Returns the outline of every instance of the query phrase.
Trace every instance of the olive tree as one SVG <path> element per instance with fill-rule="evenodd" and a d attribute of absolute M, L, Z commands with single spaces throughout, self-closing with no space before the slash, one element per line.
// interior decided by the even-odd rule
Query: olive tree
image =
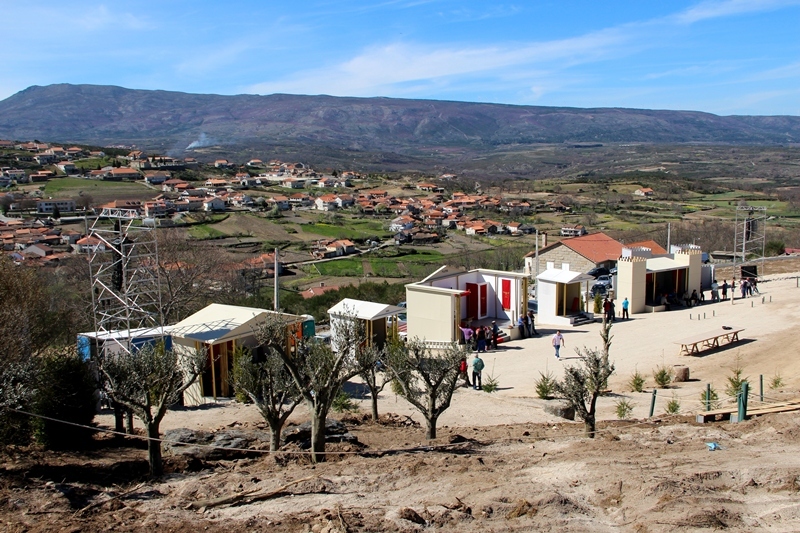
<path fill-rule="evenodd" d="M 197 378 L 203 370 L 206 362 L 206 353 L 201 350 L 177 351 L 165 348 L 164 343 L 160 342 L 154 345 L 147 345 L 136 351 L 103 356 L 98 359 L 98 367 L 104 379 L 106 390 L 111 399 L 133 412 L 146 425 L 148 440 L 148 453 L 150 473 L 151 477 L 158 477 L 163 473 L 162 452 L 160 438 L 160 424 L 169 407 L 179 401 L 183 393 Z"/>
<path fill-rule="evenodd" d="M 371 415 L 373 422 L 377 422 L 379 417 L 378 408 L 378 401 L 379 395 L 384 389 L 386 385 L 393 379 L 390 373 L 386 371 L 386 366 L 383 360 L 382 352 L 378 352 L 376 348 L 369 348 L 374 351 L 369 357 L 375 361 L 375 363 L 360 373 L 359 375 L 370 392 L 371 398 Z"/>
<path fill-rule="evenodd" d="M 366 348 L 366 339 L 363 322 L 351 316 L 338 319 L 336 346 L 336 350 L 330 345 L 321 342 L 307 341 L 298 342 L 296 349 L 280 351 L 279 354 L 307 406 L 311 419 L 311 457 L 313 462 L 325 461 L 325 422 L 332 404 L 344 383 L 375 364 L 374 351 Z M 262 333 L 258 331 L 257 338 L 262 341 Z"/>
<path fill-rule="evenodd" d="M 415 339 L 408 342 L 404 345 L 393 345 L 384 360 L 388 370 L 399 386 L 403 397 L 422 414 L 426 421 L 426 439 L 435 439 L 438 418 L 450 406 L 453 394 L 456 388 L 459 371 L 458 365 L 461 358 L 466 356 L 468 352 L 466 347 L 453 343 L 442 349 L 432 349 L 423 341 Z"/>
<path fill-rule="evenodd" d="M 601 331 L 603 346 L 602 350 L 583 348 L 583 350 L 576 349 L 581 361 L 580 366 L 568 366 L 565 370 L 564 378 L 555 385 L 558 396 L 566 400 L 584 422 L 585 433 L 587 437 L 594 438 L 596 429 L 596 405 L 597 399 L 605 388 L 615 368 L 609 361 L 609 350 L 611 343 L 610 331 L 612 326 L 612 322 L 604 322 Z"/>
<path fill-rule="evenodd" d="M 286 348 L 287 324 L 280 314 L 267 314 L 265 321 L 261 324 L 257 334 L 261 349 L 254 354 L 246 349 L 236 350 L 232 383 L 237 393 L 242 393 L 253 402 L 269 426 L 271 431 L 270 448 L 273 452 L 280 447 L 281 431 L 288 418 L 303 398 L 291 375 L 284 364 L 281 354 Z"/>

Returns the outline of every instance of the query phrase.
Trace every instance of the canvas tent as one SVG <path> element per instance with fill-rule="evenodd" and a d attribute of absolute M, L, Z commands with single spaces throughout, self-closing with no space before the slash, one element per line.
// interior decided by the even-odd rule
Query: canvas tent
<path fill-rule="evenodd" d="M 341 344 L 346 321 L 359 320 L 364 322 L 364 331 L 369 345 L 375 345 L 379 348 L 383 346 L 389 337 L 398 334 L 394 327 L 397 323 L 397 316 L 407 311 L 403 307 L 346 298 L 328 310 L 331 321 L 331 346 L 337 352 Z M 394 317 L 391 323 L 391 329 L 388 319 Z"/>
<path fill-rule="evenodd" d="M 258 343 L 255 334 L 260 324 L 264 322 L 267 316 L 276 312 L 264 309 L 218 304 L 210 305 L 169 328 L 175 350 L 205 349 L 207 353 L 206 368 L 200 377 L 184 394 L 184 404 L 189 405 L 197 405 L 215 400 L 221 397 L 232 397 L 234 393 L 230 378 L 233 367 L 233 354 L 238 347 L 244 347 L 258 351 Z M 291 350 L 304 335 L 304 322 L 313 321 L 310 317 L 279 313 L 285 318 L 287 327 L 286 349 Z"/>

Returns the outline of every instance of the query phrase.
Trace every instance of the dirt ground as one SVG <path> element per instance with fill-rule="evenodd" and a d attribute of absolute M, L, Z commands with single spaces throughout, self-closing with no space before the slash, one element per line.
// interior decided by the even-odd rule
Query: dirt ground
<path fill-rule="evenodd" d="M 574 347 L 599 345 L 599 323 L 566 331 L 567 356 L 556 362 L 549 342 L 553 329 L 539 323 L 540 337 L 513 342 L 486 357 L 486 373 L 497 377 L 501 389 L 492 394 L 465 388 L 457 390 L 451 407 L 441 416 L 438 439 L 426 442 L 420 418 L 404 400 L 385 390 L 379 403 L 383 423 L 372 424 L 365 415 L 339 415 L 359 442 L 328 445 L 334 452 L 325 464 L 311 465 L 305 455 L 256 453 L 234 459 L 192 459 L 166 452 L 168 474 L 156 481 L 147 480 L 146 451 L 130 438 L 119 444 L 109 437 L 98 438 L 96 449 L 79 453 L 14 448 L 0 459 L 0 531 L 63 531 L 275 531 L 601 531 L 663 532 L 723 529 L 734 531 L 800 531 L 800 412 L 773 414 L 738 423 L 695 423 L 693 414 L 704 409 L 698 396 L 710 382 L 726 404 L 725 384 L 738 360 L 754 387 L 750 406 L 759 405 L 759 376 L 763 376 L 765 402 L 800 397 L 800 365 L 796 327 L 800 313 L 796 272 L 767 275 L 758 297 L 657 314 L 636 315 L 613 326 L 611 393 L 599 400 L 599 434 L 594 440 L 583 437 L 582 424 L 557 418 L 543 411 L 546 401 L 536 398 L 535 382 L 541 373 L 562 374 L 564 366 L 575 363 Z M 254 408 L 233 402 L 196 409 L 184 409 L 167 414 L 161 429 L 262 430 L 266 427 Z M 679 355 L 676 340 L 724 325 L 743 327 L 742 342 L 689 357 Z M 686 365 L 692 379 L 658 390 L 654 417 L 648 417 L 654 384 L 652 372 L 658 366 Z M 646 393 L 630 393 L 629 379 L 636 369 L 647 378 Z M 616 420 L 615 403 L 625 398 L 635 406 L 630 420 Z M 207 500 L 239 495 L 241 501 L 216 506 Z M 680 415 L 666 415 L 666 403 L 673 400 L 680 402 Z M 289 421 L 294 425 L 308 418 L 299 408 Z M 109 414 L 97 417 L 101 427 L 113 424 Z M 784 384 L 774 389 L 768 385 L 778 375 Z M 367 400 L 359 400 L 362 414 L 368 411 Z M 718 443 L 719 449 L 710 452 L 708 443 Z"/>

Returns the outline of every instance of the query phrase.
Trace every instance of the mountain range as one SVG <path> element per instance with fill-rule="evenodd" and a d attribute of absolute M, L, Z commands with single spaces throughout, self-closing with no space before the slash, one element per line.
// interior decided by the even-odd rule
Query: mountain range
<path fill-rule="evenodd" d="M 0 138 L 23 140 L 31 139 L 100 145 L 123 144 L 174 153 L 216 145 L 244 153 L 272 146 L 306 151 L 387 153 L 413 157 L 433 151 L 464 150 L 477 154 L 508 146 L 538 145 L 544 143 L 682 143 L 783 144 L 800 142 L 800 116 L 720 116 L 704 112 L 610 108 L 580 108 L 529 106 L 425 100 L 288 95 L 217 95 L 130 89 L 113 86 L 57 84 L 46 86 L 32 86 L 0 102 Z"/>

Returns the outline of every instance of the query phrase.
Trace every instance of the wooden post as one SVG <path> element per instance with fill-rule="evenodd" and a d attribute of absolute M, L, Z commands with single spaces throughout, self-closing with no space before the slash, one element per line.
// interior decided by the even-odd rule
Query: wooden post
<path fill-rule="evenodd" d="M 759 374 L 760 394 L 760 400 L 763 404 L 764 398 L 763 389 L 764 391 L 763 382 L 763 374 L 761 374 L 760 376 Z"/>
<path fill-rule="evenodd" d="M 747 400 L 749 389 L 749 385 L 746 381 L 742 383 L 740 392 L 738 396 L 737 408 L 738 408 L 737 418 L 736 422 L 741 422 L 746 419 L 747 407 Z"/>
<path fill-rule="evenodd" d="M 653 417 L 655 407 L 657 391 L 656 389 L 653 389 L 652 397 L 651 401 L 649 417 Z"/>
<path fill-rule="evenodd" d="M 706 411 L 710 411 L 711 409 L 711 401 L 710 397 L 711 391 L 711 384 L 707 382 L 706 393 Z"/>

